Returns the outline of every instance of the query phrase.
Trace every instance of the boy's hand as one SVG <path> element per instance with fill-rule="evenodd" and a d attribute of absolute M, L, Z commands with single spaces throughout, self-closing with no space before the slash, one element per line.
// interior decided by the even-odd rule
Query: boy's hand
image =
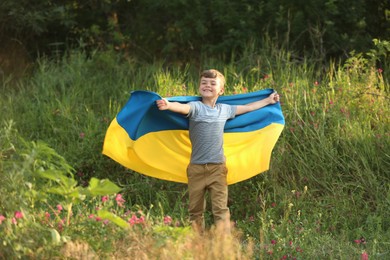
<path fill-rule="evenodd" d="M 169 108 L 169 101 L 164 98 L 160 100 L 157 100 L 156 102 L 157 106 L 159 109 L 160 110 L 168 110 Z"/>
<path fill-rule="evenodd" d="M 156 100 L 156 103 L 159 110 L 170 110 L 170 111 L 186 115 L 190 112 L 190 105 L 177 102 L 169 102 L 167 99 L 163 98 L 159 100 Z"/>
<path fill-rule="evenodd" d="M 280 98 L 279 94 L 275 91 L 276 92 L 274 92 L 268 97 L 270 104 L 274 104 L 278 102 L 279 102 Z"/>

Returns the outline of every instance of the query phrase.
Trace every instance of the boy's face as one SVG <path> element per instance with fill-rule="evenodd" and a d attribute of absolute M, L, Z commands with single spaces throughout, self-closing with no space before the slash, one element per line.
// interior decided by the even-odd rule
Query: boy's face
<path fill-rule="evenodd" d="M 202 97 L 213 98 L 215 98 L 223 94 L 224 90 L 222 86 L 219 78 L 207 78 L 203 77 L 200 79 L 199 92 Z"/>

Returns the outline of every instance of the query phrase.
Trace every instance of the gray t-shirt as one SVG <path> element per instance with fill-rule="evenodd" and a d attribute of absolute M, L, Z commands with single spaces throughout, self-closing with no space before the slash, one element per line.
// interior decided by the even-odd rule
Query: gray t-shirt
<path fill-rule="evenodd" d="M 224 127 L 227 120 L 235 117 L 237 107 L 230 105 L 218 103 L 212 108 L 204 104 L 200 101 L 188 102 L 190 106 L 190 111 L 188 115 L 189 121 L 189 133 L 192 146 L 191 163 L 196 164 L 217 163 L 221 163 L 225 162 L 225 158 L 223 148 L 223 137 Z"/>

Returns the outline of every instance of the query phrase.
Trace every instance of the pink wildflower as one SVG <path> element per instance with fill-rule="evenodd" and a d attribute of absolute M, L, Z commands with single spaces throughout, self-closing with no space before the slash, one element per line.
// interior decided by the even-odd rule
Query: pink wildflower
<path fill-rule="evenodd" d="M 79 136 L 82 140 L 85 136 L 85 133 L 84 132 L 80 132 L 82 133 L 79 133 Z"/>
<path fill-rule="evenodd" d="M 169 216 L 165 216 L 163 222 L 164 220 L 164 224 L 166 225 L 170 225 L 172 222 L 172 218 Z"/>
<path fill-rule="evenodd" d="M 118 206 L 123 207 L 124 207 L 123 203 L 126 201 L 123 199 L 121 194 L 117 194 L 115 199 L 118 205 Z"/>
<path fill-rule="evenodd" d="M 89 219 L 93 219 L 94 218 L 94 214 L 90 214 L 88 217 Z"/>
<path fill-rule="evenodd" d="M 361 255 L 361 260 L 368 260 L 369 258 L 368 253 L 364 251 Z"/>
<path fill-rule="evenodd" d="M 138 219 L 136 215 L 134 213 L 132 216 L 128 221 L 128 224 L 129 222 L 131 226 L 132 225 L 136 224 Z"/>
<path fill-rule="evenodd" d="M 45 214 L 45 221 L 49 221 L 51 215 L 49 214 L 51 213 L 45 212 L 44 216 Z"/>
<path fill-rule="evenodd" d="M 63 230 L 63 226 L 65 222 L 64 223 L 64 219 L 63 221 L 62 219 L 58 221 L 58 227 L 59 231 L 62 231 Z"/>
<path fill-rule="evenodd" d="M 2 215 L 0 215 L 0 224 L 2 224 L 2 223 L 6 218 Z"/>
<path fill-rule="evenodd" d="M 378 68 L 378 72 L 381 73 L 383 72 L 383 69 L 382 68 Z"/>
<path fill-rule="evenodd" d="M 64 209 L 63 208 L 62 205 L 58 204 L 56 207 L 59 213 L 60 212 Z"/>
<path fill-rule="evenodd" d="M 100 221 L 103 219 L 99 217 L 95 217 L 95 220 L 99 222 Z"/>
<path fill-rule="evenodd" d="M 16 218 L 12 218 L 11 222 L 13 223 L 11 224 L 15 224 L 16 226 L 17 222 Z"/>
<path fill-rule="evenodd" d="M 331 105 L 333 105 L 334 104 L 333 100 L 330 100 L 329 103 Z"/>
<path fill-rule="evenodd" d="M 102 201 L 103 203 L 109 200 L 109 197 L 107 195 L 102 197 Z"/>
<path fill-rule="evenodd" d="M 276 203 L 274 202 L 272 202 L 271 205 L 271 207 L 276 207 Z"/>
<path fill-rule="evenodd" d="M 103 224 L 107 225 L 109 222 L 108 218 L 107 220 L 106 218 L 103 222 Z"/>
<path fill-rule="evenodd" d="M 353 241 L 357 244 L 362 244 L 360 243 L 365 244 L 366 244 L 366 241 L 364 237 L 359 238 L 361 239 L 357 239 Z"/>
<path fill-rule="evenodd" d="M 275 245 L 277 242 L 276 240 L 271 240 L 271 244 Z"/>
<path fill-rule="evenodd" d="M 20 219 L 23 218 L 23 213 L 20 211 L 16 211 L 14 214 L 14 215 L 16 219 Z"/>

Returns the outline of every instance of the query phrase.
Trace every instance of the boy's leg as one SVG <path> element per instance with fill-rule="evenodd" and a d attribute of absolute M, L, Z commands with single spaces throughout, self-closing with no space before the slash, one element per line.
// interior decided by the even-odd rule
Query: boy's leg
<path fill-rule="evenodd" d="M 205 224 L 204 223 L 204 213 L 206 205 L 205 196 L 206 189 L 204 165 L 190 164 L 187 168 L 188 185 L 189 199 L 189 208 L 188 206 L 190 220 L 193 226 L 197 229 L 202 232 L 204 229 Z"/>
<path fill-rule="evenodd" d="M 207 183 L 210 192 L 212 205 L 212 210 L 214 218 L 216 224 L 230 225 L 230 214 L 229 209 L 227 205 L 228 201 L 227 168 L 225 164 L 207 164 L 208 169 L 210 173 Z"/>

